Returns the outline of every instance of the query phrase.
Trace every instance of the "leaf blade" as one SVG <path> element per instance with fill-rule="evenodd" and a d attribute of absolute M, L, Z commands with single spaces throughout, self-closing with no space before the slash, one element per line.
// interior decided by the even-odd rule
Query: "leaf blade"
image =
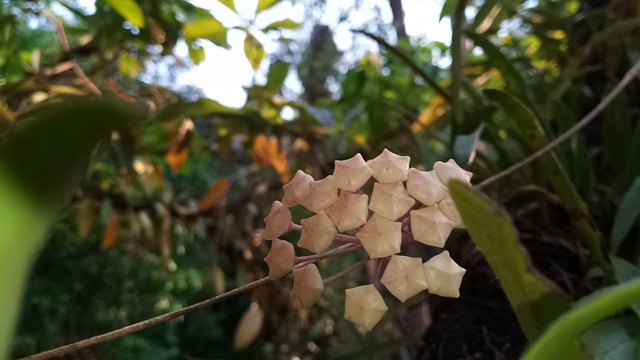
<path fill-rule="evenodd" d="M 636 220 L 640 214 L 640 177 L 637 177 L 627 192 L 623 197 L 615 217 L 611 235 L 611 249 L 613 253 L 616 253 Z"/>
<path fill-rule="evenodd" d="M 107 0 L 107 3 L 118 13 L 124 18 L 128 21 L 135 26 L 142 29 L 145 25 L 144 15 L 142 10 L 138 3 L 134 0 Z"/>

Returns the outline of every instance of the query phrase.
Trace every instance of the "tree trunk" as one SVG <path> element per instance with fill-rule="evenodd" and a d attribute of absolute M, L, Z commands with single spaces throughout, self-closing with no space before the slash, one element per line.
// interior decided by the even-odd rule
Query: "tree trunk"
<path fill-rule="evenodd" d="M 395 29 L 397 36 L 398 42 L 402 39 L 408 39 L 405 27 L 404 20 L 404 12 L 402 6 L 402 0 L 389 0 L 390 6 L 392 11 L 393 19 L 393 25 Z"/>

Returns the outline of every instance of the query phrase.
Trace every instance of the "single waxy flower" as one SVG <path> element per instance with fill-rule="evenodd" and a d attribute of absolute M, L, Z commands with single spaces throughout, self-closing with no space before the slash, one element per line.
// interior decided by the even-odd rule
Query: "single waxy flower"
<path fill-rule="evenodd" d="M 340 232 L 342 232 L 356 228 L 366 223 L 368 214 L 368 196 L 365 194 L 358 194 L 342 190 L 339 195 L 338 198 L 326 211 L 329 216 Z"/>
<path fill-rule="evenodd" d="M 463 182 L 469 183 L 473 175 L 472 173 L 463 169 L 452 159 L 451 159 L 446 162 L 437 161 L 434 165 L 434 170 L 442 184 L 447 185 L 451 179 L 455 179 L 459 180 Z"/>
<path fill-rule="evenodd" d="M 324 252 L 332 243 L 337 232 L 333 222 L 324 210 L 320 210 L 317 214 L 306 219 L 301 219 L 301 234 L 298 246 L 309 250 L 316 253 Z"/>
<path fill-rule="evenodd" d="M 313 177 L 307 174 L 300 170 L 298 170 L 290 182 L 283 186 L 284 194 L 282 201 L 283 204 L 288 207 L 292 207 L 299 204 L 301 198 L 309 189 L 309 184 L 313 181 Z"/>
<path fill-rule="evenodd" d="M 360 231 L 356 234 L 370 258 L 383 258 L 400 252 L 401 248 L 401 223 L 390 220 L 374 213 L 373 215 Z"/>
<path fill-rule="evenodd" d="M 286 241 L 277 238 L 272 241 L 272 244 L 270 250 L 264 260 L 268 264 L 269 270 L 269 278 L 273 280 L 280 278 L 289 273 L 293 268 L 295 260 L 295 251 L 293 245 Z"/>
<path fill-rule="evenodd" d="M 410 215 L 411 231 L 415 240 L 430 246 L 443 247 L 446 241 L 451 233 L 452 229 L 456 227 L 456 224 L 443 214 L 440 210 L 438 206 L 431 206 L 415 210 L 411 210 Z"/>
<path fill-rule="evenodd" d="M 452 221 L 454 222 L 455 226 L 461 228 L 465 228 L 460 214 L 455 203 L 451 197 L 448 194 L 445 198 L 438 203 L 438 207 L 443 214 Z"/>
<path fill-rule="evenodd" d="M 355 323 L 364 327 L 369 331 L 381 320 L 388 308 L 380 294 L 373 285 L 365 285 L 345 290 L 345 310 L 344 319 Z"/>
<path fill-rule="evenodd" d="M 382 153 L 372 160 L 367 161 L 367 163 L 373 170 L 373 177 L 381 183 L 389 183 L 405 181 L 407 178 L 407 171 L 409 167 L 410 157 L 408 156 L 400 156 L 386 149 L 384 149 Z"/>
<path fill-rule="evenodd" d="M 334 172 L 333 174 L 335 182 L 338 188 L 349 191 L 354 192 L 361 188 L 370 178 L 374 172 L 367 164 L 360 153 L 359 153 L 349 159 L 343 160 L 336 160 L 334 163 Z"/>
<path fill-rule="evenodd" d="M 302 303 L 303 308 L 310 308 L 315 304 L 321 295 L 324 288 L 323 281 L 318 269 L 315 264 L 310 264 L 301 268 L 293 269 L 293 297 Z"/>
<path fill-rule="evenodd" d="M 275 200 L 268 215 L 264 218 L 265 230 L 262 235 L 265 240 L 272 240 L 280 236 L 289 230 L 292 218 L 289 209 L 280 202 Z"/>
<path fill-rule="evenodd" d="M 460 295 L 459 290 L 461 282 L 466 270 L 458 265 L 450 256 L 449 251 L 445 251 L 433 257 L 423 264 L 425 274 L 428 286 L 428 290 L 430 293 L 446 297 L 458 298 Z"/>
<path fill-rule="evenodd" d="M 415 258 L 397 255 L 393 255 L 390 260 L 380 281 L 391 293 L 403 303 L 408 299 L 427 289 L 428 286 L 426 280 L 422 262 L 420 258 Z"/>
<path fill-rule="evenodd" d="M 420 171 L 414 168 L 408 170 L 407 183 L 407 192 L 414 198 L 426 206 L 433 206 L 447 195 L 448 191 L 447 187 L 442 184 L 434 171 Z"/>
<path fill-rule="evenodd" d="M 415 203 L 414 199 L 410 197 L 404 187 L 402 182 L 396 182 L 394 183 L 375 183 L 373 189 L 371 196 L 371 201 L 369 205 L 369 209 L 378 214 L 387 218 L 387 219 L 394 220 L 407 213 Z"/>
<path fill-rule="evenodd" d="M 330 175 L 325 178 L 320 180 L 309 182 L 309 191 L 302 196 L 299 201 L 304 207 L 311 211 L 316 213 L 329 207 L 338 199 L 338 190 L 336 186 L 332 175 Z"/>

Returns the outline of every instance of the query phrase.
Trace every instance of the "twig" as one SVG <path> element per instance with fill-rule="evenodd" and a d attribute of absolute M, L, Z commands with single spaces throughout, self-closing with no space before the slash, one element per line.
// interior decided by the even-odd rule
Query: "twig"
<path fill-rule="evenodd" d="M 46 9 L 44 9 L 39 12 L 55 25 L 60 39 L 60 43 L 63 53 L 70 52 L 70 47 L 62 21 L 55 17 L 51 12 Z M 82 69 L 73 59 L 69 61 L 73 64 L 72 68 L 75 74 L 94 95 L 101 95 L 101 92 L 98 88 L 88 77 Z"/>
<path fill-rule="evenodd" d="M 625 75 L 621 81 L 616 86 L 600 103 L 576 124 L 558 137 L 526 158 L 497 174 L 492 176 L 475 186 L 478 189 L 482 189 L 512 174 L 541 157 L 563 143 L 581 130 L 597 117 L 624 89 L 634 78 L 640 70 L 640 60 L 634 64 L 634 65 Z"/>
<path fill-rule="evenodd" d="M 265 277 L 250 283 L 239 287 L 219 295 L 203 301 L 172 312 L 149 319 L 100 335 L 54 349 L 20 359 L 23 360 L 42 360 L 56 357 L 107 341 L 142 330 L 151 326 L 177 318 L 189 313 L 212 305 L 245 292 L 272 281 L 269 277 Z"/>
<path fill-rule="evenodd" d="M 396 55 L 416 73 L 427 83 L 441 96 L 448 102 L 451 102 L 451 97 L 443 88 L 422 69 L 408 56 L 403 52 L 397 48 L 387 42 L 382 38 L 376 35 L 370 33 L 364 30 L 354 30 L 356 29 L 350 31 L 357 33 L 360 33 L 370 38 L 375 41 L 380 45 L 390 52 Z"/>

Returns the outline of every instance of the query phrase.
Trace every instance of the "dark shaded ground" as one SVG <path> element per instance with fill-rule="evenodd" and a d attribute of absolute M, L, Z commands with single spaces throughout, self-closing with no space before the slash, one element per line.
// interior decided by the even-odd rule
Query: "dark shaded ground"
<path fill-rule="evenodd" d="M 418 352 L 418 359 L 429 360 L 507 360 L 518 359 L 526 347 L 527 341 L 519 325 L 516 317 L 495 275 L 484 258 L 463 230 L 452 236 L 447 245 L 454 259 L 467 270 L 461 289 L 461 298 L 449 299 L 433 296 L 429 298 L 431 309 L 432 323 L 423 337 L 423 345 Z M 525 200 L 515 197 L 506 201 L 505 207 L 512 217 L 522 243 L 529 253 L 535 267 L 548 278 L 554 282 L 573 299 L 591 291 L 589 284 L 583 282 L 586 267 L 581 261 L 586 258 L 575 244 L 570 231 L 566 214 L 553 200 L 540 195 L 535 189 L 530 193 L 517 195 L 525 196 Z"/>

